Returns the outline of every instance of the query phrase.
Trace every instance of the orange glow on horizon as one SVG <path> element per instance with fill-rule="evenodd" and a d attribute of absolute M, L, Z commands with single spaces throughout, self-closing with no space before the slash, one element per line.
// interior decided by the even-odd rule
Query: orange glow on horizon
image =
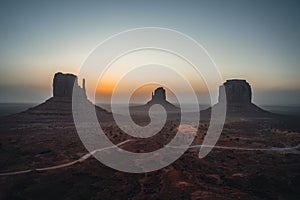
<path fill-rule="evenodd" d="M 106 94 L 106 95 L 108 94 L 112 94 L 116 84 L 116 81 L 110 80 L 112 81 L 102 81 L 97 85 L 96 92 L 97 95 Z"/>

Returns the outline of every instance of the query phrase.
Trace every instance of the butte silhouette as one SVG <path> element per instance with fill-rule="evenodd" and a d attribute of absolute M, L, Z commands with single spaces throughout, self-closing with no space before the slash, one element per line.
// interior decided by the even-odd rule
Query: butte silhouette
<path fill-rule="evenodd" d="M 22 118 L 24 117 L 28 119 L 32 116 L 34 118 L 46 118 L 50 120 L 54 118 L 60 117 L 64 120 L 72 121 L 72 99 L 73 87 L 79 92 L 84 106 L 91 106 L 95 108 L 99 121 L 113 121 L 112 113 L 111 113 L 100 107 L 96 106 L 91 102 L 87 98 L 84 78 L 82 81 L 82 86 L 79 86 L 77 76 L 72 74 L 64 74 L 59 72 L 54 75 L 53 82 L 53 96 L 51 97 L 43 103 L 18 114 L 15 114 L 14 117 Z M 227 80 L 224 84 L 220 86 L 218 102 L 223 102 L 226 97 L 227 106 L 226 118 L 235 117 L 271 117 L 277 115 L 264 110 L 252 103 L 252 93 L 250 84 L 245 80 L 233 79 L 231 80 Z M 130 113 L 139 116 L 146 114 L 150 107 L 156 104 L 162 105 L 167 112 L 169 117 L 178 118 L 180 114 L 180 109 L 168 101 L 167 102 L 166 91 L 163 87 L 157 87 L 152 94 L 152 98 L 145 105 L 139 106 L 134 106 L 130 107 Z M 201 111 L 201 117 L 205 119 L 210 117 L 211 112 L 211 108 Z M 221 103 L 218 103 L 212 107 L 219 107 Z M 224 90 L 220 90 L 223 86 Z M 225 90 L 225 94 L 221 93 Z"/>
<path fill-rule="evenodd" d="M 232 79 L 226 81 L 223 85 L 219 86 L 219 94 L 218 103 L 213 106 L 218 110 L 218 107 L 221 106 L 221 102 L 224 102 L 226 99 L 226 117 L 267 117 L 271 115 L 271 113 L 264 110 L 259 107 L 252 102 L 252 93 L 250 84 L 246 80 L 236 79 Z M 206 117 L 210 116 L 211 108 L 209 108 L 201 112 L 202 117 Z"/>
<path fill-rule="evenodd" d="M 29 109 L 21 113 L 25 117 L 30 118 L 30 116 L 34 117 L 38 116 L 42 118 L 55 118 L 59 117 L 64 120 L 73 121 L 72 110 L 72 99 L 73 87 L 79 92 L 82 105 L 85 106 L 95 107 L 96 113 L 98 117 L 99 121 L 109 121 L 113 120 L 112 114 L 104 109 L 94 105 L 93 103 L 89 101 L 86 95 L 85 82 L 84 78 L 82 81 L 82 88 L 78 84 L 78 79 L 76 75 L 70 74 L 64 74 L 59 72 L 54 75 L 53 82 L 52 87 L 53 85 L 53 96 L 51 97 L 43 103 L 35 107 Z"/>
<path fill-rule="evenodd" d="M 151 100 L 147 102 L 146 106 L 150 106 L 149 107 L 155 104 L 159 104 L 163 106 L 166 110 L 167 111 L 179 111 L 179 108 L 174 105 L 171 103 L 167 101 L 166 96 L 166 92 L 164 88 L 162 87 L 160 87 L 156 89 L 155 88 L 154 93 L 152 91 L 152 98 Z"/>
<path fill-rule="evenodd" d="M 141 112 L 148 111 L 150 107 L 156 104 L 158 104 L 162 106 L 168 112 L 166 113 L 171 113 L 175 112 L 176 113 L 180 112 L 180 109 L 168 101 L 167 102 L 166 91 L 163 87 L 157 87 L 152 94 L 151 100 L 146 103 L 145 105 L 139 106 L 133 106 L 130 108 L 132 112 Z"/>

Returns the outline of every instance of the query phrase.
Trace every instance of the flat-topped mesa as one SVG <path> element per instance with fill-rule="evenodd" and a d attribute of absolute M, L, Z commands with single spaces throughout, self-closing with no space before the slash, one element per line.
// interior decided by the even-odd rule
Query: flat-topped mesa
<path fill-rule="evenodd" d="M 268 117 L 270 117 L 272 114 L 264 110 L 252 103 L 252 93 L 250 84 L 245 80 L 235 79 L 227 80 L 224 84 L 219 87 L 219 102 L 211 107 L 205 110 L 201 111 L 201 116 L 202 114 L 203 119 L 208 118 L 208 120 L 211 116 L 212 107 L 216 113 L 220 112 L 220 117 L 224 111 L 223 106 L 224 106 L 225 94 L 226 92 L 226 118 L 237 118 L 241 117 L 245 118 Z"/>
<path fill-rule="evenodd" d="M 241 104 L 247 103 L 251 103 L 252 95 L 251 87 L 249 83 L 245 80 L 235 79 L 231 79 L 233 80 L 227 80 L 221 87 L 220 85 L 219 94 L 219 102 L 223 102 L 225 97 L 225 95 L 221 92 L 224 92 L 225 91 L 226 93 L 227 104 L 238 104 L 243 103 Z M 223 90 L 222 89 L 223 86 L 225 90 Z"/>
<path fill-rule="evenodd" d="M 72 74 L 64 74 L 60 72 L 57 73 L 56 73 L 53 79 L 53 97 L 67 97 L 71 98 L 72 97 L 73 89 L 74 86 L 81 91 L 82 91 L 82 95 L 86 98 L 85 81 L 83 78 L 82 88 L 78 84 L 77 76 Z"/>
<path fill-rule="evenodd" d="M 51 120 L 61 123 L 60 119 L 64 122 L 66 121 L 74 123 L 74 119 L 73 118 L 74 114 L 80 113 L 81 115 L 85 115 L 85 113 L 80 111 L 92 110 L 96 111 L 96 115 L 100 122 L 109 121 L 113 121 L 112 115 L 104 109 L 94 105 L 93 103 L 89 101 L 86 95 L 85 84 L 85 80 L 83 79 L 81 88 L 78 84 L 77 76 L 72 74 L 64 74 L 59 72 L 54 75 L 53 82 L 53 96 L 42 103 L 23 112 L 27 117 L 33 116 L 32 119 L 38 119 L 35 117 L 37 114 L 39 119 L 44 120 L 42 119 Z M 72 97 L 76 95 L 75 102 Z M 89 119 L 88 117 L 85 119 Z"/>

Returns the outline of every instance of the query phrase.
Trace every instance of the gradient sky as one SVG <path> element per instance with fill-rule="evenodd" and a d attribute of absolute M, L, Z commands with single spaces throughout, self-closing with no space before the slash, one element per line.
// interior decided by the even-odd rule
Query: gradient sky
<path fill-rule="evenodd" d="M 242 78 L 247 80 L 252 86 L 255 102 L 259 104 L 300 104 L 300 83 L 299 76 L 300 68 L 299 64 L 300 58 L 300 3 L 296 1 L 204 1 L 87 1 L 28 1 L 1 1 L 0 12 L 0 42 L 0 102 L 41 102 L 51 96 L 52 79 L 55 72 L 59 71 L 77 73 L 80 66 L 91 50 L 108 37 L 119 32 L 132 28 L 153 26 L 173 29 L 187 34 L 204 46 L 219 68 L 224 80 L 232 78 Z"/>

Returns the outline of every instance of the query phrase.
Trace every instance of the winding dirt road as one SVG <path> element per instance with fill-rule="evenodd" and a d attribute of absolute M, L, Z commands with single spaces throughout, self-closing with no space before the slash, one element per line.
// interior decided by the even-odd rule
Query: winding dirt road
<path fill-rule="evenodd" d="M 96 153 L 99 152 L 109 149 L 115 148 L 134 140 L 126 140 L 116 145 L 99 149 L 95 150 L 84 155 L 78 159 L 67 163 L 48 167 L 31 169 L 17 171 L 11 172 L 4 172 L 0 173 L 0 176 L 8 176 L 28 173 L 36 171 L 42 171 L 53 170 L 68 167 L 86 160 Z M 300 144 L 298 144 L 298 145 L 290 147 L 278 148 L 279 147 L 261 148 L 250 148 L 234 147 L 218 146 L 198 145 L 193 145 L 188 148 L 199 148 L 203 146 L 206 147 L 212 147 L 218 149 L 238 150 L 249 151 L 276 151 L 280 152 L 296 150 L 300 148 Z M 170 148 L 183 148 L 185 147 L 171 146 L 166 145 L 165 147 Z M 298 150 L 297 153 L 300 153 Z"/>

